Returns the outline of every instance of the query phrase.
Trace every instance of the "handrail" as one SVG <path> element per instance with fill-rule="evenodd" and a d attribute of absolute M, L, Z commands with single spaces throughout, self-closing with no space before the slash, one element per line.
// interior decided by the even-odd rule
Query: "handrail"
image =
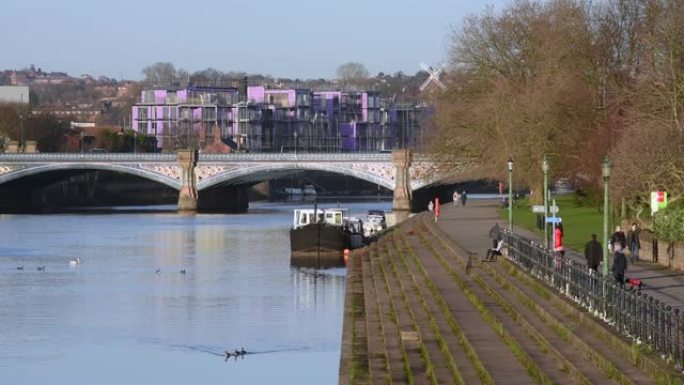
<path fill-rule="evenodd" d="M 669 305 L 639 290 L 626 289 L 624 284 L 618 284 L 610 275 L 605 277 L 598 272 L 590 272 L 579 254 L 570 252 L 563 257 L 539 244 L 512 232 L 504 231 L 504 238 L 508 251 L 508 258 L 519 267 L 540 279 L 591 312 L 599 314 L 627 337 L 638 343 L 644 343 L 674 361 L 680 367 L 684 367 L 684 325 L 679 309 L 674 309 Z"/>

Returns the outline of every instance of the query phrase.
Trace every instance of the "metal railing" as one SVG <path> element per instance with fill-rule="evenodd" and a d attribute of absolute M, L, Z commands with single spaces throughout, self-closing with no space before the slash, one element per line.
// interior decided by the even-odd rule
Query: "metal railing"
<path fill-rule="evenodd" d="M 324 162 L 392 162 L 391 153 L 267 153 L 231 153 L 229 154 L 199 154 L 199 162 Z M 175 162 L 177 158 L 176 154 L 162 153 L 87 153 L 83 154 L 79 153 L 0 153 L 0 163 L 30 163 L 63 162 Z"/>
<path fill-rule="evenodd" d="M 583 257 L 573 252 L 560 255 L 535 242 L 514 233 L 506 231 L 503 237 L 508 249 L 508 259 L 532 275 L 540 279 L 595 315 L 612 325 L 621 333 L 637 344 L 645 343 L 655 351 L 674 361 L 678 367 L 684 366 L 683 345 L 684 330 L 680 311 L 628 285 L 618 284 L 611 275 L 603 277 L 601 273 L 592 271 L 581 261 Z"/>

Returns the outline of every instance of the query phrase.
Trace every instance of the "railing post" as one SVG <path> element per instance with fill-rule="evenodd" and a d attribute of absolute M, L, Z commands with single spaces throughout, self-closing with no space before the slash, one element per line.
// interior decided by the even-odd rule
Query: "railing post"
<path fill-rule="evenodd" d="M 681 365 L 679 366 L 684 366 L 684 361 L 682 356 L 681 333 L 681 329 L 682 325 L 680 315 L 679 316 L 680 310 L 675 308 L 674 313 L 674 351 L 675 349 L 674 355 L 675 363 Z"/>

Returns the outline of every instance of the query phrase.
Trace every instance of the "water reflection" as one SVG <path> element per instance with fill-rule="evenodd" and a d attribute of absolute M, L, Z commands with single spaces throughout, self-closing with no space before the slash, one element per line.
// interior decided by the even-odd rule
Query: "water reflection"
<path fill-rule="evenodd" d="M 303 384 L 336 383 L 337 377 L 344 297 L 344 269 L 317 271 L 290 267 L 288 234 L 293 206 L 278 204 L 253 205 L 250 214 L 181 216 L 167 213 L 63 215 L 4 215 L 0 217 L 0 344 L 0 379 L 9 384 L 61 383 L 65 382 L 111 384 L 150 382 L 171 384 L 240 381 L 252 384 L 269 384 L 292 378 Z M 243 348 L 256 354 L 224 363 L 223 351 Z M 81 264 L 69 267 L 70 258 L 80 258 Z M 40 265 L 46 265 L 45 271 L 35 270 Z M 361 204 L 357 208 L 362 213 L 367 208 Z"/>

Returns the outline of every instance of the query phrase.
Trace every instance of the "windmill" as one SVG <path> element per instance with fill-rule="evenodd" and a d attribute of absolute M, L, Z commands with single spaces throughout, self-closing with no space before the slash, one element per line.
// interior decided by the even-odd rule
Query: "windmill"
<path fill-rule="evenodd" d="M 433 83 L 439 87 L 443 91 L 445 91 L 447 87 L 444 83 L 440 81 L 439 77 L 444 70 L 444 64 L 440 64 L 436 69 L 434 69 L 426 64 L 421 62 L 420 67 L 428 73 L 429 77 L 423 82 L 419 88 L 421 92 L 431 83 Z"/>

